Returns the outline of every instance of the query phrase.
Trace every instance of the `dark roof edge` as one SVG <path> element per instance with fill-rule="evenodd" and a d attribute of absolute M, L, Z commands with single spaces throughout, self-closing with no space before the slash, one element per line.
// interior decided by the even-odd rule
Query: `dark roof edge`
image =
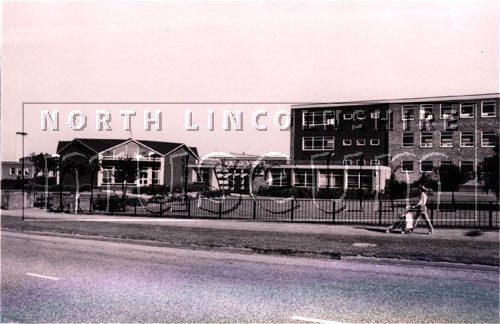
<path fill-rule="evenodd" d="M 486 93 L 484 94 L 456 95 L 450 96 L 444 96 L 422 97 L 411 98 L 389 99 L 382 99 L 370 100 L 356 101 L 334 102 L 311 103 L 292 105 L 292 109 L 303 108 L 307 108 L 337 106 L 344 106 L 367 105 L 383 104 L 400 103 L 405 103 L 426 101 L 443 100 L 455 100 L 488 99 L 493 99 L 500 98 L 500 93 Z"/>

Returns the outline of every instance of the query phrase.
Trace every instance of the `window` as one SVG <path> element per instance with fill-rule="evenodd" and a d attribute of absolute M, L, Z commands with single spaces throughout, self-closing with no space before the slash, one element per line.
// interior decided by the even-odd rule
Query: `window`
<path fill-rule="evenodd" d="M 472 132 L 461 132 L 460 135 L 460 147 L 474 147 L 474 133 Z"/>
<path fill-rule="evenodd" d="M 303 150 L 305 151 L 322 150 L 333 150 L 334 148 L 334 137 L 332 136 L 327 136 L 323 137 L 319 136 L 321 137 L 303 137 Z"/>
<path fill-rule="evenodd" d="M 20 168 L 16 168 L 17 174 L 17 175 L 21 176 L 19 175 L 22 175 L 22 169 Z"/>
<path fill-rule="evenodd" d="M 366 165 L 366 160 L 356 160 L 357 165 L 362 166 Z"/>
<path fill-rule="evenodd" d="M 352 165 L 352 160 L 343 160 L 343 165 Z"/>
<path fill-rule="evenodd" d="M 431 104 L 422 104 L 420 107 L 419 115 L 419 119 L 421 120 L 425 120 L 429 118 L 433 118 L 433 105 Z"/>
<path fill-rule="evenodd" d="M 376 159 L 377 160 L 372 160 L 370 161 L 370 165 L 380 165 L 380 160 Z"/>
<path fill-rule="evenodd" d="M 485 101 L 481 103 L 481 117 L 496 117 L 496 102 L 494 101 Z"/>
<path fill-rule="evenodd" d="M 16 168 L 12 168 L 14 167 L 10 168 L 9 174 L 12 175 L 16 175 Z"/>
<path fill-rule="evenodd" d="M 370 116 L 372 119 L 376 119 L 380 118 L 380 111 L 373 111 L 375 112 L 371 112 Z"/>
<path fill-rule="evenodd" d="M 343 170 L 332 170 L 329 172 L 330 176 L 330 183 L 328 183 L 328 175 L 326 170 L 321 170 L 319 174 L 319 179 L 318 183 L 319 187 L 328 187 L 328 185 L 332 188 L 343 188 L 344 177 Z"/>
<path fill-rule="evenodd" d="M 460 106 L 460 118 L 473 118 L 474 116 L 475 103 L 462 103 Z"/>
<path fill-rule="evenodd" d="M 446 119 L 452 117 L 450 116 L 455 116 L 456 112 L 453 109 L 453 105 L 450 103 L 446 104 L 441 104 L 440 109 L 440 119 Z"/>
<path fill-rule="evenodd" d="M 352 120 L 353 118 L 353 114 L 344 114 L 344 120 Z"/>
<path fill-rule="evenodd" d="M 195 169 L 193 170 L 195 174 L 195 182 L 202 183 L 209 183 L 209 170 L 207 169 L 203 169 L 199 168 L 201 169 Z"/>
<path fill-rule="evenodd" d="M 344 139 L 343 142 L 343 146 L 351 146 L 352 144 L 352 140 L 350 139 Z"/>
<path fill-rule="evenodd" d="M 403 133 L 402 136 L 402 147 L 413 147 L 414 143 L 414 134 L 412 133 Z"/>
<path fill-rule="evenodd" d="M 156 169 L 152 171 L 152 181 L 154 184 L 158 184 L 159 182 L 159 170 Z"/>
<path fill-rule="evenodd" d="M 366 142 L 366 140 L 364 139 L 357 139 L 356 142 L 357 145 L 360 146 L 364 146 Z"/>
<path fill-rule="evenodd" d="M 433 147 L 433 135 L 432 133 L 422 132 L 421 135 L 420 147 Z"/>
<path fill-rule="evenodd" d="M 312 170 L 298 170 L 295 174 L 295 186 L 302 187 L 312 187 L 314 184 L 314 178 L 315 178 Z"/>
<path fill-rule="evenodd" d="M 30 173 L 29 168 L 25 168 L 24 171 L 24 176 L 28 176 Z"/>
<path fill-rule="evenodd" d="M 105 184 L 110 184 L 112 183 L 113 173 L 111 168 L 104 168 L 103 171 L 103 176 L 102 183 Z"/>
<path fill-rule="evenodd" d="M 281 187 L 290 186 L 291 184 L 291 175 L 290 170 L 275 168 L 276 169 L 271 169 L 268 176 L 268 184 L 273 186 L 276 187 Z"/>
<path fill-rule="evenodd" d="M 481 141 L 481 147 L 493 147 L 495 146 L 496 136 L 495 132 L 491 132 L 491 131 L 489 132 L 482 132 Z"/>
<path fill-rule="evenodd" d="M 370 141 L 370 145 L 375 146 L 381 145 L 380 144 L 380 140 L 378 139 L 371 139 Z"/>
<path fill-rule="evenodd" d="M 147 169 L 143 169 L 145 168 L 141 169 L 140 168 L 139 175 L 139 184 L 142 185 L 148 185 L 148 174 Z"/>
<path fill-rule="evenodd" d="M 453 147 L 453 132 L 441 132 L 440 135 L 441 133 L 440 147 Z"/>
<path fill-rule="evenodd" d="M 414 120 L 414 109 L 413 105 L 403 105 L 402 108 L 402 120 Z"/>
<path fill-rule="evenodd" d="M 412 161 L 402 161 L 401 168 L 403 172 L 414 172 L 414 162 Z"/>
<path fill-rule="evenodd" d="M 425 172 L 432 171 L 433 167 L 433 162 L 431 161 L 421 161 L 420 166 L 420 170 L 421 172 Z"/>
<path fill-rule="evenodd" d="M 335 124 L 335 119 L 333 113 L 333 111 L 329 110 L 324 110 L 320 111 L 303 111 L 303 126 L 306 127 L 310 127 L 327 125 L 331 125 Z"/>
<path fill-rule="evenodd" d="M 460 169 L 461 173 L 472 174 L 474 173 L 474 163 L 471 161 L 460 161 Z"/>
<path fill-rule="evenodd" d="M 419 126 L 421 130 L 432 130 L 434 129 L 433 122 L 434 124 L 433 105 L 431 104 L 422 104 L 420 108 L 419 115 Z"/>

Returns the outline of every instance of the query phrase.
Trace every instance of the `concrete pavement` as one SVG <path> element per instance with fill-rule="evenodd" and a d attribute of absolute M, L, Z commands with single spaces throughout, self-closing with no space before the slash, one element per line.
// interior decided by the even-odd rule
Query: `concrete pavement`
<path fill-rule="evenodd" d="M 72 214 L 48 212 L 37 208 L 24 209 L 25 222 L 41 222 L 62 220 L 67 221 L 108 222 L 128 223 L 151 224 L 167 226 L 189 227 L 219 229 L 274 232 L 318 234 L 337 234 L 363 237 L 364 236 L 388 236 L 401 235 L 396 233 L 385 233 L 386 226 L 366 225 L 350 225 L 272 222 L 247 221 L 241 220 L 196 219 L 145 217 L 119 216 L 92 214 Z M 483 241 L 490 242 L 499 242 L 499 230 L 475 229 L 457 229 L 439 228 L 435 230 L 433 235 L 418 235 L 428 233 L 422 220 L 412 236 L 435 240 Z M 22 217 L 23 210 L 2 210 L 0 215 Z"/>

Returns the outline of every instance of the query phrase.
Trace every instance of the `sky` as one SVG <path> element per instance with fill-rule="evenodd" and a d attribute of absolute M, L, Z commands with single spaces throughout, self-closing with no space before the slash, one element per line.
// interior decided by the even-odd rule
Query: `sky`
<path fill-rule="evenodd" d="M 292 103 L 349 101 L 490 93 L 499 93 L 499 2 L 253 2 L 1 2 L 1 117 L 2 161 L 10 161 L 21 155 L 21 137 L 15 132 L 26 131 L 24 153 L 39 152 L 55 153 L 58 141 L 79 138 L 128 138 L 180 142 L 197 147 L 201 155 L 214 151 L 259 154 L 274 152 L 289 154 L 290 133 L 275 126 L 273 119 L 278 111 L 289 111 Z M 243 131 L 223 131 L 223 110 L 243 111 Z M 163 122 L 161 131 L 145 131 L 143 110 L 161 110 Z M 59 110 L 59 130 L 41 130 L 41 110 Z M 77 131 L 68 126 L 68 114 L 79 109 L 87 116 L 87 128 Z M 104 132 L 96 129 L 96 109 L 110 112 L 112 130 Z M 252 125 L 252 115 L 259 110 L 269 112 L 258 121 L 268 126 L 267 131 L 257 131 Z M 119 110 L 136 109 L 130 131 L 125 129 Z M 193 122 L 199 125 L 199 131 L 186 131 L 185 110 L 192 110 Z M 214 111 L 214 130 L 207 129 L 208 110 Z"/>

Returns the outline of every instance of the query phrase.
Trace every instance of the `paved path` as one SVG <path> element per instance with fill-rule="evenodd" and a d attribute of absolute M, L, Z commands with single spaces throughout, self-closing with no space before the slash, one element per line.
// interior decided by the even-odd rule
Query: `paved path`
<path fill-rule="evenodd" d="M 122 216 L 73 214 L 57 213 L 46 212 L 40 209 L 33 208 L 24 210 L 25 220 L 30 222 L 35 221 L 56 221 L 60 220 L 71 221 L 109 222 L 149 224 L 171 226 L 222 229 L 255 231 L 278 232 L 297 233 L 320 234 L 334 234 L 360 236 L 376 236 L 399 235 L 394 233 L 388 234 L 385 233 L 386 226 L 360 225 L 341 225 L 319 224 L 276 222 L 267 222 L 232 220 L 183 219 L 175 218 L 141 217 Z M 451 229 L 436 229 L 433 235 L 429 236 L 425 235 L 412 235 L 417 238 L 423 236 L 428 239 L 437 240 L 483 241 L 492 242 L 499 242 L 499 232 L 495 230 Z M 2 210 L 1 215 L 22 217 L 22 210 Z M 424 234 L 428 232 L 421 220 L 418 227 L 415 234 Z"/>

